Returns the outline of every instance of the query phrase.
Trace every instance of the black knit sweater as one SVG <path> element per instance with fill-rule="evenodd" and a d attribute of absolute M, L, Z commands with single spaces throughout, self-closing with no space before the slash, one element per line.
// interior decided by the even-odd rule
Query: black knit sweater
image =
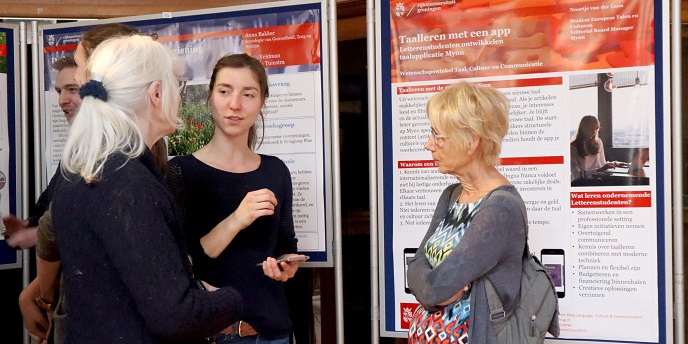
<path fill-rule="evenodd" d="M 55 190 L 52 205 L 54 227 L 62 258 L 65 311 L 68 315 L 64 337 L 66 343 L 153 343 L 192 342 L 213 335 L 239 319 L 241 312 L 241 297 L 232 287 L 210 292 L 197 289 L 191 281 L 192 274 L 182 231 L 169 193 L 149 151 L 138 159 L 127 159 L 122 153 L 109 156 L 101 177 L 96 183 L 88 184 L 78 176 L 70 176 L 71 181 L 61 177 Z"/>
<path fill-rule="evenodd" d="M 252 325 L 263 338 L 281 338 L 290 335 L 291 325 L 283 284 L 265 276 L 262 269 L 255 265 L 270 257 L 276 257 L 288 253 L 296 253 L 297 245 L 292 214 L 292 188 L 290 172 L 284 162 L 273 156 L 261 155 L 261 163 L 256 170 L 245 173 L 232 173 L 213 168 L 190 155 L 170 159 L 167 176 L 168 184 L 177 205 L 193 261 L 195 274 L 215 286 L 230 286 L 236 288 L 241 294 L 244 302 L 242 319 Z M 204 252 L 199 240 L 219 223 L 236 210 L 247 192 L 267 188 L 275 194 L 278 202 L 273 215 L 260 217 L 240 232 L 217 258 L 210 258 Z"/>

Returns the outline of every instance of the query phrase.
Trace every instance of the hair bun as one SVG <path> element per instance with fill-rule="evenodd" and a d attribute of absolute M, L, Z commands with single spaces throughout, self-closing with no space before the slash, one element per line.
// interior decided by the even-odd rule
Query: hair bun
<path fill-rule="evenodd" d="M 108 98 L 108 94 L 102 82 L 94 80 L 90 80 L 80 88 L 79 95 L 83 99 L 87 96 L 91 96 L 102 101 L 107 102 Z"/>

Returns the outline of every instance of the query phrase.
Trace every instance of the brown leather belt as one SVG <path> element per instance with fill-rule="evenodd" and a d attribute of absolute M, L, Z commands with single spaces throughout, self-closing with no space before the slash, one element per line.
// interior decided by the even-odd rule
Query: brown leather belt
<path fill-rule="evenodd" d="M 233 324 L 221 331 L 220 333 L 228 335 L 236 334 L 240 337 L 244 337 L 257 335 L 258 333 L 251 325 L 243 321 L 238 322 Z"/>

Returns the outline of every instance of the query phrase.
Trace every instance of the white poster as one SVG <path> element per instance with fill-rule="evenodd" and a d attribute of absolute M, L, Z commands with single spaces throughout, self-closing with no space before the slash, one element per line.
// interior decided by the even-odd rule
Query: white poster
<path fill-rule="evenodd" d="M 383 281 L 383 325 L 387 335 L 404 337 L 418 303 L 407 287 L 406 275 L 407 261 L 416 251 L 431 221 L 440 193 L 457 178 L 440 174 L 424 144 L 430 135 L 430 125 L 424 109 L 428 98 L 460 80 L 501 90 L 510 101 L 509 131 L 503 142 L 499 170 L 516 187 L 525 201 L 528 217 L 530 250 L 542 261 L 554 281 L 559 299 L 561 340 L 660 343 L 666 335 L 666 289 L 664 259 L 665 227 L 659 225 L 665 215 L 666 182 L 662 178 L 667 167 L 664 126 L 665 115 L 656 111 L 662 84 L 656 81 L 661 70 L 654 56 L 659 43 L 655 41 L 655 3 L 637 0 L 607 1 L 578 1 L 559 6 L 537 2 L 486 4 L 438 1 L 412 2 L 397 0 L 384 3 L 382 32 L 382 43 L 382 122 L 384 217 L 380 222 L 384 228 Z M 585 160 L 578 152 L 586 149 L 576 137 L 589 137 L 594 131 L 600 139 L 601 166 L 585 166 Z"/>

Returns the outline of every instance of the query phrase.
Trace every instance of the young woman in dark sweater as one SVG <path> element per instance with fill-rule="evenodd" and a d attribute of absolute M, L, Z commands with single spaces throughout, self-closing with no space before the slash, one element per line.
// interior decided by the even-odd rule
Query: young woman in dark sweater
<path fill-rule="evenodd" d="M 292 215 L 292 188 L 290 172 L 287 167 L 279 158 L 253 152 L 257 142 L 256 123 L 268 95 L 267 73 L 259 61 L 245 54 L 236 54 L 222 57 L 214 68 L 209 85 L 208 98 L 215 124 L 214 135 L 208 144 L 193 154 L 174 158 L 169 163 L 167 180 L 176 202 L 191 254 L 195 273 L 201 278 L 216 286 L 232 286 L 242 294 L 244 312 L 241 321 L 224 330 L 215 337 L 216 343 L 288 343 L 292 327 L 282 283 L 295 275 L 300 261 L 279 262 L 275 259 L 296 256 L 297 246 Z"/>

